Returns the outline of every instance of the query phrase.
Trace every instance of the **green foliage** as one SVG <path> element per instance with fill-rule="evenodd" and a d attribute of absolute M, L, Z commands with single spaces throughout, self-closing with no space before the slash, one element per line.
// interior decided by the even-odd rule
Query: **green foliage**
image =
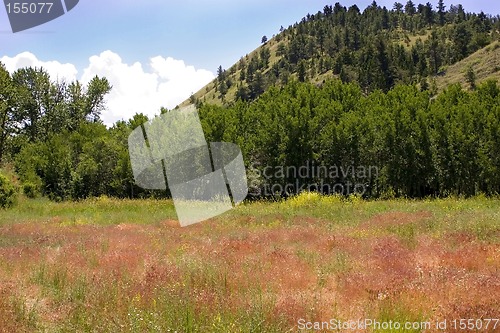
<path fill-rule="evenodd" d="M 297 76 L 298 74 L 298 80 L 301 82 L 305 82 L 306 76 L 306 65 L 305 61 L 301 61 L 299 64 L 298 69 Z"/>
<path fill-rule="evenodd" d="M 476 88 L 476 75 L 474 70 L 472 66 L 469 66 L 466 71 L 465 75 L 465 79 L 466 81 L 469 85 L 472 90 Z"/>
<path fill-rule="evenodd" d="M 286 184 L 299 182 L 295 189 L 305 184 L 343 184 L 343 194 L 353 193 L 347 187 L 348 183 L 364 183 L 367 197 L 416 197 L 458 195 L 470 196 L 480 193 L 493 195 L 500 192 L 500 179 L 498 175 L 500 138 L 499 88 L 496 82 L 490 81 L 479 86 L 476 91 L 468 92 L 456 84 L 431 100 L 428 91 L 421 91 L 415 86 L 397 86 L 385 93 L 377 91 L 365 96 L 359 86 L 334 80 L 317 87 L 311 84 L 292 81 L 282 88 L 271 88 L 252 103 L 239 103 L 230 107 L 202 106 L 200 113 L 208 141 L 230 141 L 240 145 L 250 173 L 260 175 L 249 184 L 254 193 L 275 195 L 269 188 L 277 183 L 282 190 Z M 361 176 L 352 174 L 329 177 L 313 175 L 313 165 L 342 168 L 374 168 L 377 172 Z M 265 167 L 306 168 L 308 177 L 299 177 L 292 175 L 263 177 Z"/>
<path fill-rule="evenodd" d="M 78 199 L 103 195 L 126 197 L 132 195 L 133 178 L 126 144 L 128 136 L 131 130 L 125 123 L 118 123 L 108 131 L 104 125 L 97 123 L 87 123 L 81 125 L 77 131 L 54 135 L 48 141 L 25 145 L 18 156 L 16 166 L 21 179 L 26 183 L 41 183 L 42 193 L 55 200 Z M 131 127 L 135 124 L 135 120 L 131 120 Z M 135 119 L 141 119 L 140 114 Z"/>
<path fill-rule="evenodd" d="M 269 48 L 265 47 L 263 47 L 260 52 L 259 54 L 261 62 L 260 66 L 263 68 L 267 68 L 269 66 L 269 62 L 271 55 Z"/>
<path fill-rule="evenodd" d="M 40 191 L 38 185 L 35 184 L 30 182 L 25 182 L 22 187 L 24 195 L 29 198 L 33 199 L 38 197 L 40 193 Z"/>
<path fill-rule="evenodd" d="M 1 172 L 0 173 L 0 208 L 4 208 L 3 209 L 12 207 L 15 204 L 16 200 L 16 195 L 17 195 L 15 186 L 14 185 L 10 179 Z"/>
<path fill-rule="evenodd" d="M 17 94 L 12 79 L 2 63 L 0 63 L 0 164 L 4 157 L 9 139 L 14 134 L 16 129 L 15 108 L 17 104 Z"/>
<path fill-rule="evenodd" d="M 7 153 L 12 158 L 22 147 L 27 142 L 33 143 L 49 139 L 54 134 L 74 130 L 83 122 L 100 122 L 100 114 L 105 106 L 104 98 L 111 88 L 107 79 L 95 77 L 91 80 L 87 87 L 82 86 L 79 82 L 74 82 L 68 85 L 64 82 L 53 82 L 46 71 L 42 68 L 23 68 L 16 71 L 11 75 L 5 70 L 4 66 L 0 63 L 0 162 Z"/>

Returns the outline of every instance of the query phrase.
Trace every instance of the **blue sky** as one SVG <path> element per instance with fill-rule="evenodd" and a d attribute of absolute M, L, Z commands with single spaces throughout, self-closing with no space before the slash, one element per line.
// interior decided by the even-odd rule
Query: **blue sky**
<path fill-rule="evenodd" d="M 8 69 L 28 64 L 50 65 L 51 73 L 63 71 L 62 78 L 83 80 L 93 74 L 116 76 L 105 66 L 112 61 L 118 71 L 129 72 L 144 76 L 154 86 L 153 78 L 156 74 L 157 88 L 163 83 L 171 83 L 164 90 L 177 86 L 174 81 L 180 77 L 188 77 L 197 84 L 183 84 L 184 91 L 175 92 L 174 96 L 163 103 L 170 108 L 178 99 L 183 100 L 210 80 L 219 65 L 227 68 L 244 55 L 257 47 L 263 34 L 269 37 L 278 32 L 281 25 L 285 27 L 299 20 L 308 13 L 313 13 L 336 1 L 318 0 L 243 0 L 239 1 L 221 0 L 170 0 L 106 0 L 102 1 L 81 0 L 75 8 L 62 17 L 24 32 L 12 34 L 4 8 L 0 8 L 0 60 L 5 63 L 10 60 Z M 495 15 L 500 14 L 500 2 L 488 0 L 461 1 L 467 11 L 483 11 Z M 341 1 L 342 5 L 349 6 L 355 3 L 363 10 L 372 1 Z M 130 111 L 118 111 L 107 120 L 112 121 L 129 115 Z M 117 74 L 116 80 L 133 80 L 139 76 Z M 393 1 L 376 1 L 381 6 L 392 7 Z M 24 54 L 22 62 L 17 57 L 24 52 L 29 52 L 30 56 Z M 154 66 L 151 61 L 154 57 L 159 57 Z M 189 68 L 189 76 L 181 69 Z M 123 89 L 122 94 L 127 96 L 127 91 Z M 447 6 L 452 2 L 444 1 Z M 122 84 L 116 81 L 114 86 Z"/>

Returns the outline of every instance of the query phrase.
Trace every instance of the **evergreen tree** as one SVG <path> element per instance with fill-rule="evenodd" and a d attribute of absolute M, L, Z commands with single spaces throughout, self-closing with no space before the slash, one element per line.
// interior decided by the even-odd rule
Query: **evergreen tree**
<path fill-rule="evenodd" d="M 403 4 L 402 4 L 399 2 L 395 2 L 393 6 L 394 11 L 395 11 L 399 14 L 403 12 L 403 8 L 404 8 Z"/>
<path fill-rule="evenodd" d="M 445 10 L 446 6 L 444 4 L 444 0 L 439 0 L 438 5 L 438 9 L 439 23 L 442 27 L 445 23 L 445 14 L 446 14 Z"/>
<path fill-rule="evenodd" d="M 250 86 L 250 96 L 248 96 L 252 99 L 254 99 L 259 96 L 264 92 L 265 88 L 264 82 L 264 78 L 261 71 L 256 71 L 255 74 L 254 78 L 251 83 Z"/>
<path fill-rule="evenodd" d="M 452 41 L 454 45 L 455 57 L 456 61 L 463 59 L 468 55 L 468 47 L 471 40 L 471 32 L 468 30 L 465 21 L 456 25 L 452 37 Z"/>
<path fill-rule="evenodd" d="M 427 2 L 425 6 L 423 8 L 423 15 L 425 22 L 428 26 L 432 26 L 432 25 L 434 22 L 434 14 L 432 4 L 429 2 Z"/>
<path fill-rule="evenodd" d="M 217 79 L 220 83 L 221 82 L 225 79 L 225 72 L 222 67 L 221 65 L 220 65 L 217 70 Z"/>
<path fill-rule="evenodd" d="M 436 31 L 433 30 L 430 37 L 428 41 L 428 45 L 430 64 L 433 74 L 434 75 L 438 74 L 438 72 L 442 62 L 442 54 L 440 45 L 438 37 Z"/>
<path fill-rule="evenodd" d="M 261 62 L 259 67 L 262 68 L 268 68 L 271 55 L 269 48 L 263 46 L 259 54 Z"/>
<path fill-rule="evenodd" d="M 474 69 L 470 64 L 467 68 L 465 75 L 465 79 L 467 83 L 468 83 L 471 90 L 474 90 L 476 87 L 476 75 Z"/>
<path fill-rule="evenodd" d="M 306 64 L 304 60 L 303 60 L 299 63 L 297 73 L 298 77 L 298 80 L 301 82 L 305 82 L 306 78 Z"/>
<path fill-rule="evenodd" d="M 243 85 L 244 84 L 239 84 L 237 88 L 236 95 L 236 99 L 238 99 L 244 101 L 248 101 L 249 99 L 250 92 L 247 86 Z"/>
<path fill-rule="evenodd" d="M 405 13 L 411 16 L 415 15 L 416 13 L 415 4 L 410 0 L 406 2 L 405 9 Z"/>

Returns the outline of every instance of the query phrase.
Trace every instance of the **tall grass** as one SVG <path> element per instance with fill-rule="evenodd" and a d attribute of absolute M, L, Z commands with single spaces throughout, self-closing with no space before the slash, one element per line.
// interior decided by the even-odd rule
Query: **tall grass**
<path fill-rule="evenodd" d="M 122 200 L 102 198 L 76 202 L 53 203 L 44 199 L 23 200 L 13 209 L 0 211 L 0 332 L 278 332 L 297 331 L 297 319 L 317 320 L 371 318 L 381 321 L 420 321 L 461 316 L 499 315 L 495 300 L 488 289 L 498 276 L 498 252 L 500 229 L 500 201 L 494 198 L 415 200 L 365 201 L 357 197 L 322 196 L 312 193 L 305 193 L 290 199 L 272 203 L 263 201 L 244 204 L 212 220 L 185 228 L 176 225 L 173 202 L 166 200 Z M 458 285 L 471 286 L 459 290 Z"/>

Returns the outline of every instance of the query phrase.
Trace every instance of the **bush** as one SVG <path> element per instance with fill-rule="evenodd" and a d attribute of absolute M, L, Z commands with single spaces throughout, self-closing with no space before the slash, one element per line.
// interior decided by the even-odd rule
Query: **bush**
<path fill-rule="evenodd" d="M 1 173 L 0 174 L 0 208 L 8 208 L 14 205 L 16 197 L 16 189 L 12 182 L 5 176 Z"/>
<path fill-rule="evenodd" d="M 24 193 L 26 197 L 33 199 L 39 196 L 40 193 L 39 188 L 37 185 L 31 182 L 28 182 L 23 184 L 23 193 Z"/>

